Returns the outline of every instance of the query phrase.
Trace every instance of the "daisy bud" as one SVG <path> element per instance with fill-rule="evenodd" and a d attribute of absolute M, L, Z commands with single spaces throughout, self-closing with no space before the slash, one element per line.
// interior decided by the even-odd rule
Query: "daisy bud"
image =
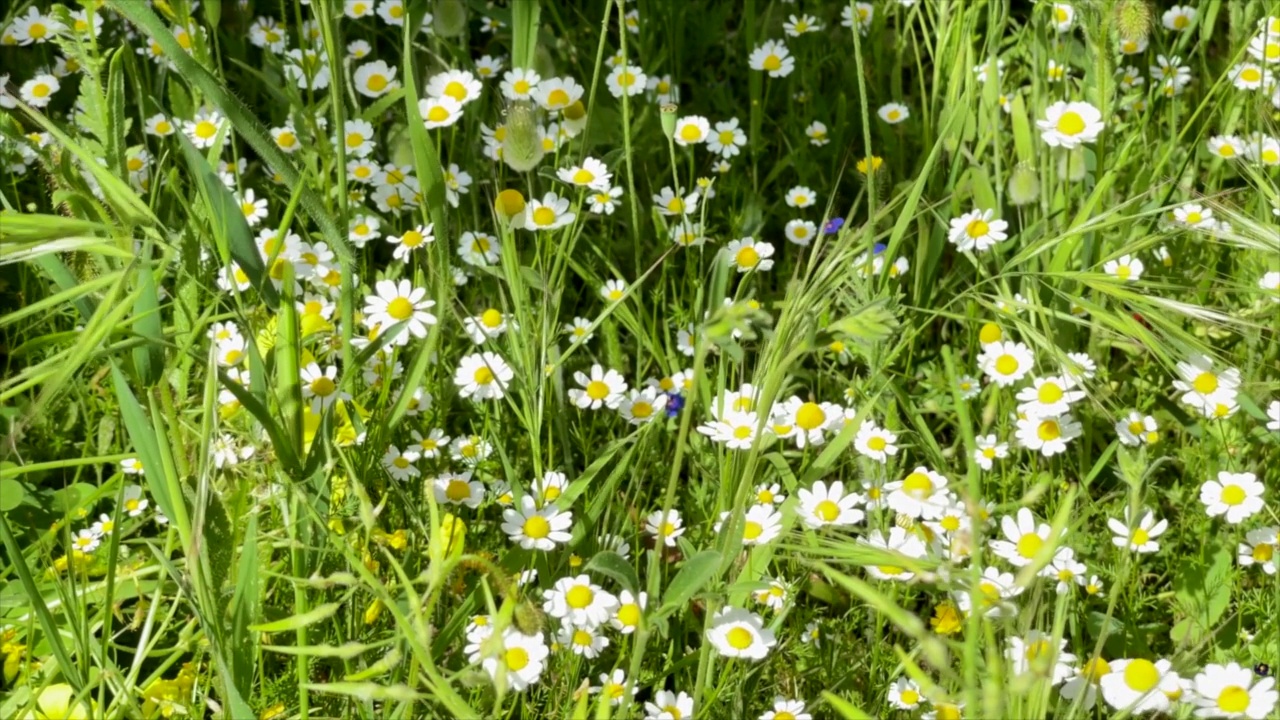
<path fill-rule="evenodd" d="M 502 147 L 502 157 L 509 167 L 518 172 L 528 172 L 538 165 L 545 153 L 538 121 L 538 106 L 530 101 L 517 101 L 510 104 L 507 111 L 506 135 Z"/>
<path fill-rule="evenodd" d="M 677 116 L 678 106 L 672 102 L 661 106 L 660 111 L 660 117 L 662 129 L 666 137 L 669 141 L 673 139 L 677 120 Z"/>
<path fill-rule="evenodd" d="M 1141 41 L 1146 39 L 1149 33 L 1151 18 L 1150 10 L 1145 0 L 1120 0 L 1115 6 L 1115 18 L 1118 35 L 1125 40 Z"/>
<path fill-rule="evenodd" d="M 545 614 L 536 604 L 526 599 L 520 601 L 515 610 L 513 621 L 516 628 L 526 635 L 534 635 L 542 633 L 545 625 Z"/>
<path fill-rule="evenodd" d="M 561 111 L 563 123 L 566 129 L 575 134 L 585 128 L 586 122 L 586 111 L 584 103 L 579 99 Z"/>
<path fill-rule="evenodd" d="M 1038 176 L 1034 168 L 1029 164 L 1024 163 L 1016 166 L 1009 177 L 1007 190 L 1011 203 L 1016 206 L 1026 205 L 1038 199 L 1040 188 Z"/>
<path fill-rule="evenodd" d="M 517 189 L 507 189 L 500 192 L 495 201 L 495 210 L 501 220 L 505 223 L 510 223 L 514 225 L 516 220 L 525 218 L 526 201 L 524 197 Z"/>
<path fill-rule="evenodd" d="M 381 614 L 383 609 L 382 600 L 374 599 L 365 610 L 363 618 L 365 624 L 370 625 L 377 621 Z"/>
<path fill-rule="evenodd" d="M 439 0 L 436 4 L 432 29 L 433 33 L 440 37 L 455 37 L 462 34 L 467 24 L 467 14 L 465 4 L 460 0 Z"/>

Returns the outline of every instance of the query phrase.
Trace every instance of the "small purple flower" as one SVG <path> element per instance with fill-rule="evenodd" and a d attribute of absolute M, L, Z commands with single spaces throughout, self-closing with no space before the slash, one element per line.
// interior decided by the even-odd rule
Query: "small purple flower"
<path fill-rule="evenodd" d="M 667 393 L 667 402 L 665 407 L 668 417 L 676 417 L 684 406 L 685 400 L 682 395 L 675 393 Z"/>
<path fill-rule="evenodd" d="M 835 234 L 841 229 L 844 223 L 844 219 L 840 217 L 834 217 L 829 219 L 824 226 L 823 231 L 826 234 Z"/>
<path fill-rule="evenodd" d="M 878 255 L 882 253 L 887 247 L 884 243 L 876 242 L 873 248 L 873 254 Z"/>

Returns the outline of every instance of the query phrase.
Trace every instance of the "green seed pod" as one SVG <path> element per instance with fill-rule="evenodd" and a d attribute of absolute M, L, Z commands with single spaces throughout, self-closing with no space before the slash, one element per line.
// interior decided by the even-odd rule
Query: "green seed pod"
<path fill-rule="evenodd" d="M 1141 41 L 1146 40 L 1150 31 L 1151 19 L 1151 12 L 1145 0 L 1119 0 L 1114 7 L 1116 28 L 1120 38 L 1126 40 Z"/>
<path fill-rule="evenodd" d="M 440 37 L 454 37 L 462 35 L 466 29 L 467 19 L 466 5 L 460 0 L 438 0 L 434 8 L 433 33 Z"/>
<path fill-rule="evenodd" d="M 661 106 L 660 113 L 661 126 L 665 136 L 669 140 L 673 140 L 677 118 L 678 106 L 672 102 Z"/>
<path fill-rule="evenodd" d="M 1037 200 L 1040 193 L 1040 184 L 1038 176 L 1034 168 L 1030 164 L 1022 163 L 1015 167 L 1008 180 L 1007 190 L 1011 204 L 1018 206 L 1026 205 Z"/>
<path fill-rule="evenodd" d="M 526 600 L 521 600 L 515 609 L 513 623 L 522 633 L 529 635 L 541 633 L 545 625 L 545 615 L 535 604 Z"/>
<path fill-rule="evenodd" d="M 514 101 L 508 106 L 506 121 L 506 134 L 502 148 L 502 156 L 509 167 L 518 172 L 528 172 L 538 165 L 545 153 L 540 135 L 538 117 L 538 106 L 529 100 Z"/>

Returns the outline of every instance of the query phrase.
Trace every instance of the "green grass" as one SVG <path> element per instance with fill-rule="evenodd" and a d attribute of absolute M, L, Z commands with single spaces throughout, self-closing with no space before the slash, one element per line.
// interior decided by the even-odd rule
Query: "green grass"
<path fill-rule="evenodd" d="M 1186 29 L 1165 29 L 1165 3 L 1077 1 L 1069 30 L 1056 31 L 1052 4 L 876 0 L 864 32 L 840 24 L 845 2 L 413 1 L 395 26 L 373 10 L 355 20 L 336 2 L 104 3 L 101 27 L 40 35 L 31 24 L 76 26 L 68 10 L 39 1 L 5 8 L 0 63 L 11 74 L 0 119 L 0 364 L 0 661 L 0 717 L 212 717 L 645 717 L 680 692 L 699 718 L 787 716 L 795 699 L 814 717 L 1118 718 L 1146 712 L 1113 690 L 1127 675 L 1099 661 L 1163 661 L 1155 677 L 1182 696 L 1144 698 L 1173 718 L 1249 694 L 1249 713 L 1272 716 L 1276 694 L 1250 668 L 1280 661 L 1280 578 L 1275 572 L 1280 410 L 1280 195 L 1277 90 L 1238 88 L 1275 2 L 1200 0 Z M 482 67 L 484 55 L 581 85 L 581 104 L 566 110 L 503 98 L 500 71 L 441 128 L 421 107 L 444 102 L 432 77 Z M 648 598 L 626 629 L 579 617 L 599 655 L 579 655 L 555 585 L 586 574 L 600 593 Z M 1047 426 L 1024 394 L 1063 372 L 1082 352 L 1096 367 L 1068 399 L 1072 421 Z M 1051 146 L 1039 124 L 1056 101 L 1089 103 L 1105 127 L 1073 150 Z M 618 407 L 583 408 L 608 370 L 670 405 L 632 424 Z M 523 547 L 504 530 L 528 501 L 548 517 L 572 513 L 550 550 Z M 960 252 L 949 222 L 976 210 L 1007 223 L 1007 238 L 982 252 Z M 728 161 L 679 134 L 690 118 L 737 122 L 746 139 Z M 556 175 L 599 159 L 620 191 L 609 214 L 591 212 L 596 193 Z M 1109 523 L 1150 515 L 1168 523 L 1150 554 L 1115 545 Z M 1026 376 L 1001 386 L 979 360 L 994 338 L 1023 346 Z M 545 231 L 510 222 L 513 190 L 538 223 L 535 201 L 555 192 L 574 219 Z M 1221 515 L 1200 497 L 1216 481 L 1248 487 L 1261 482 L 1262 502 Z M 260 16 L 316 59 L 299 77 L 252 27 Z M 829 508 L 804 499 L 841 482 L 857 519 L 813 527 Z M 399 211 L 386 208 L 388 182 L 364 184 L 362 163 L 412 176 Z M 749 66 L 754 49 L 781 40 L 795 65 L 779 78 Z M 923 504 L 882 484 L 942 477 L 950 494 Z M 615 95 L 622 63 L 675 89 Z M 379 60 L 395 70 L 394 84 L 370 98 L 356 69 Z M 1173 382 L 1217 377 L 1209 418 Z M 1190 77 L 1169 97 L 1152 65 L 1176 55 Z M 700 196 L 684 218 L 653 201 L 666 187 Z M 73 67 L 47 101 L 32 89 L 57 60 Z M 432 238 L 400 259 L 386 240 L 419 227 Z M 1030 516 L 1039 540 L 1009 543 L 1001 521 Z M 466 396 L 504 366 L 512 374 L 500 398 Z M 896 452 L 879 461 L 859 431 L 892 432 Z M 666 544 L 645 526 L 678 512 L 683 532 Z M 405 281 L 424 323 L 387 304 Z M 782 23 L 805 12 L 821 27 L 791 38 Z M 620 704 L 587 690 L 618 671 Z M 371 123 L 373 151 L 347 139 L 352 121 Z M 1072 436 L 1058 454 L 1035 449 L 1056 427 Z M 684 221 L 707 240 L 687 248 L 671 238 Z M 741 390 L 751 392 L 750 415 L 720 409 Z M 787 240 L 791 220 L 809 221 L 806 245 Z M 355 241 L 366 217 L 380 219 L 379 238 Z M 1009 452 L 983 468 L 988 435 Z M 1214 154 L 1222 135 L 1236 137 L 1237 158 Z M 889 102 L 908 108 L 896 125 L 877 114 Z M 805 443 L 781 429 L 818 422 Z M 542 138 L 552 121 L 569 128 L 561 143 Z M 787 202 L 795 187 L 817 197 L 805 208 Z M 218 112 L 212 134 L 183 130 Z M 501 254 L 480 262 L 476 232 Z M 1110 263 L 1145 265 L 1127 282 Z M 787 498 L 776 507 L 759 497 L 762 485 Z M 454 439 L 430 455 L 432 430 Z M 177 132 L 147 131 L 161 113 Z M 730 657 L 739 640 L 762 657 Z M 267 208 L 241 207 L 248 188 Z M 1145 80 L 1126 88 L 1124 66 Z M 1052 82 L 1049 60 L 1069 70 Z"/>

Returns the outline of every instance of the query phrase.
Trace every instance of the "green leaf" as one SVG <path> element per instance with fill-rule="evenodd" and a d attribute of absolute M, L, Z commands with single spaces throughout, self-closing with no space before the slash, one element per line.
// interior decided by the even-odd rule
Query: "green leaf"
<path fill-rule="evenodd" d="M 1178 644 L 1197 644 L 1213 635 L 1213 626 L 1222 616 L 1230 604 L 1232 584 L 1231 575 L 1233 553 L 1215 538 L 1202 547 L 1199 557 L 1187 558 L 1181 563 L 1173 580 L 1174 597 L 1185 617 L 1172 628 L 1171 638 Z"/>
<path fill-rule="evenodd" d="M 704 587 L 716 576 L 721 560 L 721 553 L 711 550 L 703 550 L 687 560 L 666 589 L 659 614 L 664 615 L 681 609 Z"/>
<path fill-rule="evenodd" d="M 84 236 L 108 231 L 106 226 L 96 222 L 57 215 L 18 212 L 11 210 L 2 210 L 0 214 L 0 224 L 3 228 L 6 241 L 11 242 L 51 240 L 65 237 Z"/>
<path fill-rule="evenodd" d="M 0 512 L 8 512 L 21 504 L 25 498 L 26 492 L 26 487 L 20 482 L 14 479 L 7 478 L 0 480 Z"/>
<path fill-rule="evenodd" d="M 337 682 L 339 683 L 313 683 L 303 684 L 304 688 L 311 691 L 341 695 L 365 701 L 394 701 L 403 702 L 424 699 L 426 696 L 403 684 L 398 684 L 387 686 L 367 682 L 361 683 Z"/>
<path fill-rule="evenodd" d="M 276 633 L 290 631 L 309 626 L 325 620 L 334 615 L 341 606 L 341 602 L 332 602 L 320 605 L 310 611 L 271 622 L 249 626 L 254 632 L 265 633 Z"/>
<path fill-rule="evenodd" d="M 229 608 L 231 622 L 230 645 L 230 660 L 231 672 L 236 686 L 244 696 L 250 696 L 259 637 L 248 628 L 256 622 L 261 611 L 260 560 L 258 546 L 258 514 L 250 513 L 248 518 L 243 536 L 238 544 L 241 548 L 233 594 Z"/>
<path fill-rule="evenodd" d="M 280 299 L 266 272 L 265 265 L 244 216 L 231 192 L 224 185 L 206 159 L 183 133 L 177 133 L 190 172 L 197 181 L 203 203 L 213 231 L 214 249 L 223 262 L 234 260 L 269 306 L 275 306 Z"/>
<path fill-rule="evenodd" d="M 584 570 L 588 572 L 594 571 L 612 579 L 624 588 L 635 594 L 639 587 L 638 576 L 633 566 L 618 553 L 611 551 L 600 551 L 585 566 Z"/>
<path fill-rule="evenodd" d="M 825 690 L 821 692 L 823 700 L 833 708 L 845 720 L 874 720 L 872 716 L 854 705 L 848 701 L 830 692 Z"/>
<path fill-rule="evenodd" d="M 154 274 L 150 258 L 140 262 L 135 272 L 137 293 L 134 305 L 133 332 L 146 341 L 133 350 L 134 367 L 142 385 L 149 387 L 155 385 L 161 378 L 164 368 L 163 326 Z M 148 257 L 151 250 L 151 242 L 144 244 L 143 253 L 144 257 Z"/>
<path fill-rule="evenodd" d="M 402 39 L 404 90 L 404 99 L 408 124 L 408 133 L 414 156 L 416 173 L 420 182 L 423 198 L 434 226 L 433 230 L 436 237 L 446 237 L 445 211 L 445 189 L 443 172 L 439 157 L 422 121 L 418 106 L 419 99 L 413 68 L 413 38 L 421 22 L 420 5 L 410 20 L 404 23 Z"/>

